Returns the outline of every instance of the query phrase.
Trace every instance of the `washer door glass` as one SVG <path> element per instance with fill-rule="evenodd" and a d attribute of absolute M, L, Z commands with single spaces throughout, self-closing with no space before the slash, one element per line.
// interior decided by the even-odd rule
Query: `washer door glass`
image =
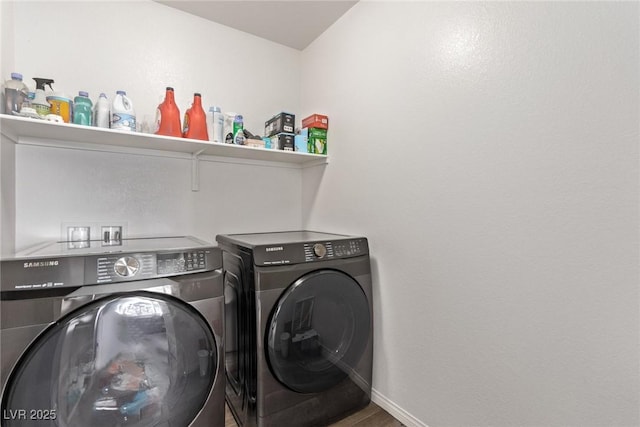
<path fill-rule="evenodd" d="M 362 289 L 354 279 L 342 272 L 331 270 L 320 270 L 301 277 L 285 291 L 275 306 L 270 319 L 266 341 L 268 362 L 273 373 L 279 381 L 294 391 L 305 393 L 321 392 L 330 388 L 342 381 L 352 372 L 360 359 L 370 339 L 371 327 L 371 315 L 367 298 Z"/>
<path fill-rule="evenodd" d="M 212 387 L 216 370 L 217 357 L 214 337 L 205 319 L 189 305 L 173 297 L 145 292 L 137 292 L 110 296 L 90 303 L 70 313 L 44 331 L 32 344 L 10 375 L 2 401 L 3 426 L 52 426 L 71 427 L 189 425 L 204 405 Z"/>

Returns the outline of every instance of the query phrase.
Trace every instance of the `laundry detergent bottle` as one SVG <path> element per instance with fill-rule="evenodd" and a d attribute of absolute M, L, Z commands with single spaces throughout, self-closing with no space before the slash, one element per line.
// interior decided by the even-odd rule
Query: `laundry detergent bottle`
<path fill-rule="evenodd" d="M 79 91 L 78 96 L 74 97 L 73 116 L 73 123 L 78 125 L 91 126 L 93 119 L 93 105 L 86 91 Z"/>
<path fill-rule="evenodd" d="M 192 139 L 196 139 L 208 141 L 208 136 L 206 120 L 206 115 L 202 107 L 201 98 L 201 93 L 194 93 L 193 105 L 186 111 L 184 119 L 183 137 Z"/>
<path fill-rule="evenodd" d="M 167 87 L 164 101 L 158 106 L 156 113 L 156 129 L 155 134 L 168 136 L 181 137 L 182 133 L 179 109 L 175 102 L 174 91 L 173 87 Z"/>
<path fill-rule="evenodd" d="M 135 132 L 136 130 L 136 117 L 133 103 L 130 98 L 128 98 L 125 91 L 120 90 L 116 92 L 116 96 L 113 100 L 111 108 L 111 118 L 110 125 L 111 129 Z"/>
<path fill-rule="evenodd" d="M 28 94 L 29 90 L 27 86 L 23 82 L 23 76 L 19 73 L 11 73 L 11 79 L 6 81 L 4 85 L 4 90 L 3 94 L 4 98 L 3 107 L 3 113 L 8 114 L 18 114 L 22 105 Z"/>
<path fill-rule="evenodd" d="M 110 104 L 105 93 L 101 93 L 99 97 L 94 106 L 93 115 L 93 126 L 103 128 L 110 128 Z"/>

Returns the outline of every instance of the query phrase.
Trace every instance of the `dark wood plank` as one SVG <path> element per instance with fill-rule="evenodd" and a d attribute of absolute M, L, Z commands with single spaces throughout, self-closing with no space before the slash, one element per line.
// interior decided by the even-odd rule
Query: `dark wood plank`
<path fill-rule="evenodd" d="M 370 417 L 374 417 L 378 415 L 382 409 L 374 403 L 370 403 L 367 407 L 354 414 L 351 415 L 331 425 L 331 427 L 348 427 L 356 425 L 360 422 Z"/>
<path fill-rule="evenodd" d="M 360 411 L 333 424 L 329 427 L 403 427 L 402 423 L 395 419 L 388 413 L 373 402 Z M 237 426 L 230 411 L 227 406 L 225 409 L 225 427 L 237 427 Z"/>
<path fill-rule="evenodd" d="M 229 408 L 225 403 L 225 427 L 237 427 L 237 425 Z"/>

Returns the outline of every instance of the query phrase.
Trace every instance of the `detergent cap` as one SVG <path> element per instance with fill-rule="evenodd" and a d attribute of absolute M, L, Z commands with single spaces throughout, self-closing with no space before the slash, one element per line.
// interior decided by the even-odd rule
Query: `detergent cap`
<path fill-rule="evenodd" d="M 11 79 L 23 81 L 23 77 L 21 73 L 19 73 L 13 72 L 15 73 L 11 73 Z"/>

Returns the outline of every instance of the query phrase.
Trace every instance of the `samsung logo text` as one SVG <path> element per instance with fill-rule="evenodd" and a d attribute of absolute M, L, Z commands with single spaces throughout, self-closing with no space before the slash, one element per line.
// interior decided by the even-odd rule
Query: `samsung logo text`
<path fill-rule="evenodd" d="M 58 266 L 60 261 L 56 260 L 52 260 L 50 261 L 41 261 L 29 262 L 25 262 L 23 266 L 25 268 L 36 268 L 45 267 Z"/>
<path fill-rule="evenodd" d="M 282 246 L 277 246 L 275 247 L 268 247 L 266 248 L 266 252 L 282 251 L 284 250 Z"/>

